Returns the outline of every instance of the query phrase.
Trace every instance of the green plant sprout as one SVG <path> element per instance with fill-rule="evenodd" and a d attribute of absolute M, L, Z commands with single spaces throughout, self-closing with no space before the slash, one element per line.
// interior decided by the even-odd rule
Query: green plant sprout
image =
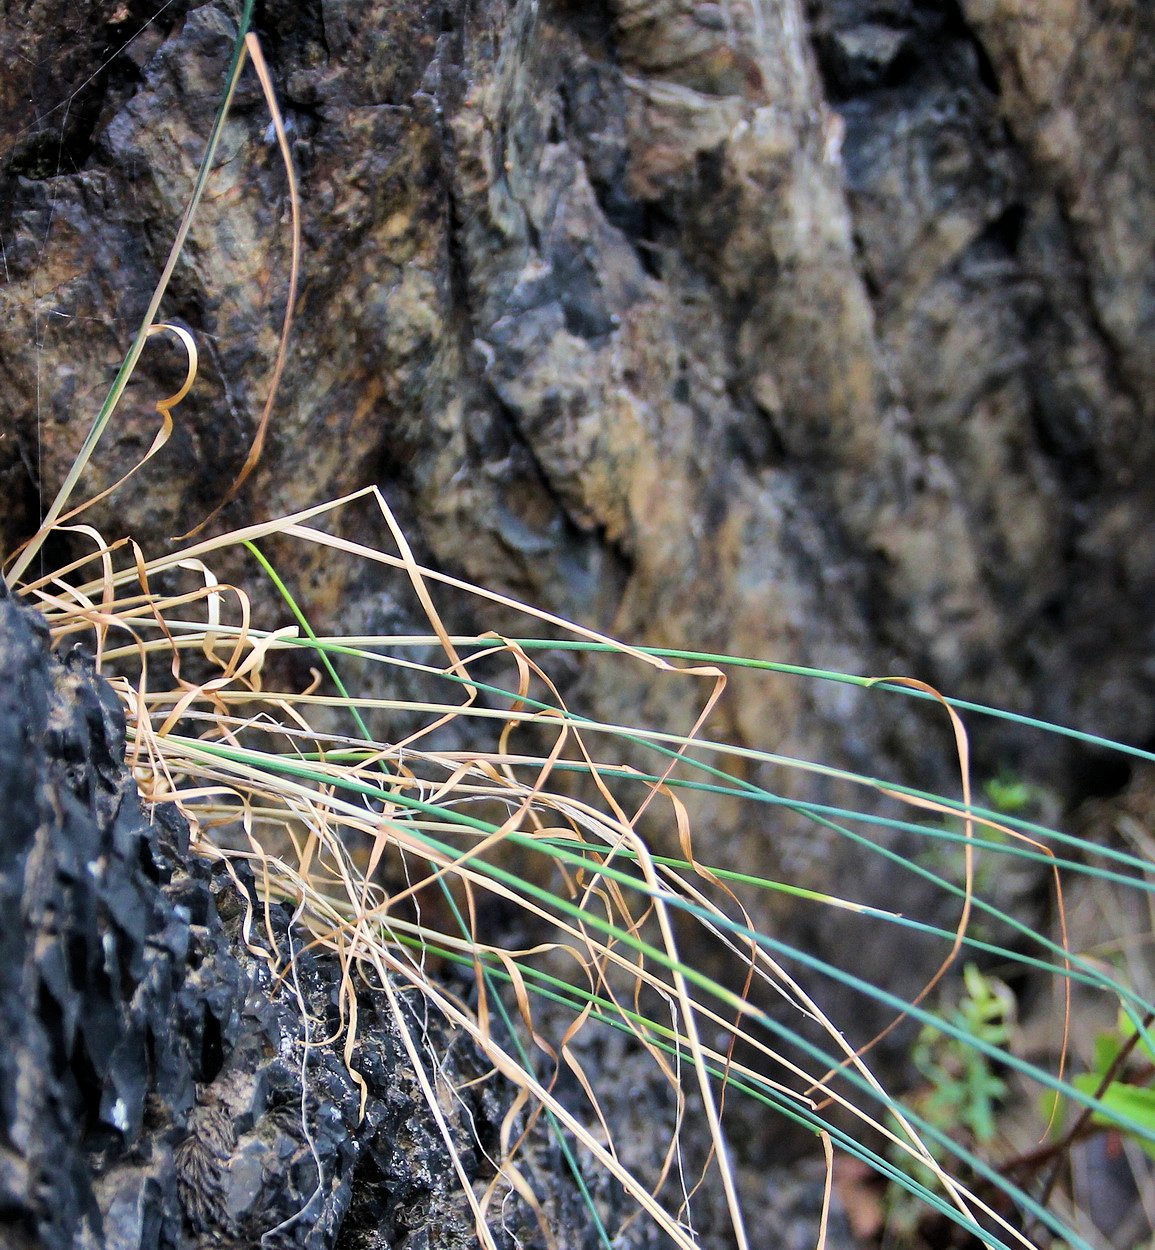
<path fill-rule="evenodd" d="M 1151 1086 L 1155 1077 L 1155 1039 L 1151 1034 L 1152 1019 L 1137 1021 L 1121 1008 L 1114 1028 L 1096 1036 L 1090 1071 L 1073 1077 L 1072 1085 L 1095 1100 L 1096 1106 L 1088 1111 L 1084 1123 L 1099 1129 L 1120 1132 L 1132 1139 L 1151 1159 L 1155 1161 L 1155 1089 Z M 1145 1133 L 1135 1131 L 1137 1123 L 1145 1129 Z"/>
<path fill-rule="evenodd" d="M 994 1049 L 1006 1046 L 1010 1039 L 1015 1004 L 1013 995 L 1005 984 L 983 974 L 973 962 L 966 963 L 963 973 L 964 989 L 956 1006 L 945 1014 L 957 1031 L 949 1035 L 931 1023 L 923 1026 L 912 1050 L 912 1063 L 926 1079 L 930 1088 L 917 1100 L 926 1118 L 952 1136 L 963 1131 L 976 1145 L 986 1145 L 994 1139 L 996 1130 L 996 1107 L 1007 1091 L 1007 1082 L 994 1071 L 989 1052 L 974 1045 L 977 1040 Z"/>
<path fill-rule="evenodd" d="M 983 789 L 993 808 L 1003 814 L 1015 816 L 1024 814 L 1041 799 L 1041 790 L 1006 770 L 984 782 Z"/>

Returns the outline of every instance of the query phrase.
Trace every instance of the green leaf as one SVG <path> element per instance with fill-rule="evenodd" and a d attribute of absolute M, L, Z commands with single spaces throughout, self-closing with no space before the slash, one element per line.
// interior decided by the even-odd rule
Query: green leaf
<path fill-rule="evenodd" d="M 988 780 L 985 784 L 984 789 L 993 807 L 1000 813 L 1015 815 L 1020 814 L 1027 809 L 1035 798 L 1036 791 L 1033 787 L 1009 774 L 1005 774 L 999 777 Z"/>
<path fill-rule="evenodd" d="M 1092 1067 L 1092 1072 L 1100 1077 L 1110 1069 L 1122 1049 L 1122 1041 L 1118 1032 L 1100 1033 L 1095 1040 Z"/>
<path fill-rule="evenodd" d="M 1138 1027 L 1133 1019 L 1120 1007 L 1118 1015 L 1117 1029 L 1122 1044 L 1128 1041 L 1139 1032 Z M 1155 1063 L 1155 1041 L 1148 1032 L 1139 1037 L 1138 1048 L 1147 1058 L 1150 1062 Z"/>
<path fill-rule="evenodd" d="M 1119 1117 L 1125 1117 L 1142 1125 L 1146 1132 L 1142 1135 L 1129 1129 L 1121 1129 L 1138 1144 L 1151 1158 L 1155 1160 L 1155 1089 L 1133 1085 L 1123 1082 L 1112 1082 L 1100 1096 L 1102 1110 L 1092 1113 L 1092 1122 L 1107 1127 L 1117 1127 Z M 1092 1072 L 1075 1077 L 1072 1083 L 1083 1092 L 1094 1094 L 1102 1078 Z"/>

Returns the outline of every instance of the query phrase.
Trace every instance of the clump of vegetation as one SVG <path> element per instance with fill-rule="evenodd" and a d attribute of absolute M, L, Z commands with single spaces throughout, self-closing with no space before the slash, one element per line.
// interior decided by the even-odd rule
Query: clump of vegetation
<path fill-rule="evenodd" d="M 1009 1044 L 1015 1000 L 1007 986 L 983 974 L 972 961 L 963 967 L 963 991 L 957 1005 L 944 1016 L 955 1028 L 949 1036 L 934 1024 L 923 1025 L 912 1051 L 912 1064 L 928 1083 L 928 1089 L 917 1102 L 928 1121 L 951 1132 L 964 1131 L 972 1143 L 982 1146 L 994 1140 L 996 1108 L 1007 1091 L 1007 1084 L 995 1071 L 987 1050 L 981 1050 L 973 1043 L 980 1042 L 987 1048 L 996 1050 Z"/>

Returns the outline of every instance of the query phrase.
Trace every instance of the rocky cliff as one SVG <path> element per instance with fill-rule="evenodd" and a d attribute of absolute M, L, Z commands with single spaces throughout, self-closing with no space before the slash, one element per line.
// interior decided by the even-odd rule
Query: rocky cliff
<path fill-rule="evenodd" d="M 866 671 L 909 670 L 956 691 L 1136 738 L 1149 735 L 1150 474 L 1153 160 L 1148 143 L 1155 20 L 1145 6 L 940 0 L 654 0 L 267 4 L 259 19 L 300 168 L 306 248 L 293 352 L 266 459 L 231 519 L 287 510 L 373 480 L 384 484 L 437 564 L 633 636 Z M 4 530 L 11 542 L 61 479 L 131 333 L 178 220 L 221 87 L 236 17 L 227 3 L 64 6 L 47 1 L 5 16 L 1 206 Z M 196 394 L 142 489 L 108 503 L 100 528 L 157 541 L 199 520 L 244 456 L 264 394 L 286 282 L 285 186 L 257 88 L 246 84 L 228 128 L 223 156 L 166 309 L 195 330 L 205 358 Z M 783 746 L 811 751 L 848 737 L 841 708 L 794 689 L 733 700 L 731 732 L 747 738 L 769 721 Z M 111 481 L 152 437 L 146 382 L 101 453 L 99 474 Z M 315 583 L 316 605 L 334 615 L 343 586 Z M 147 356 L 142 376 L 162 387 L 165 360 Z M 854 734 L 868 753 L 880 746 L 869 725 Z"/>

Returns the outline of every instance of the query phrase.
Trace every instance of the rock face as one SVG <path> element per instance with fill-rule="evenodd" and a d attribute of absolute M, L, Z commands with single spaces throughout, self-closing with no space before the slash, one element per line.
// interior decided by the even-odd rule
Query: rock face
<path fill-rule="evenodd" d="M 799 0 L 389 3 L 268 4 L 262 34 L 288 119 L 301 178 L 306 247 L 294 349 L 267 459 L 233 518 L 295 507 L 382 481 L 438 563 L 638 636 L 870 670 L 900 666 L 948 686 L 1136 737 L 1152 728 L 1145 623 L 1153 566 L 1143 524 L 1148 516 L 1154 169 L 1149 144 L 1155 18 L 1138 2 L 1099 15 L 1073 3 Z M 218 98 L 235 28 L 229 5 L 99 5 L 63 40 L 59 7 L 46 2 L 5 17 L 0 39 L 22 67 L 5 82 L 3 345 L 9 538 L 61 480 L 159 270 Z M 225 138 L 222 162 L 166 308 L 197 332 L 204 357 L 201 384 L 147 489 L 109 502 L 104 525 L 155 540 L 198 521 L 241 459 L 263 397 L 285 285 L 284 184 L 257 89 L 246 81 Z M 142 385 L 102 454 L 95 475 L 109 481 L 136 457 L 154 420 Z M 792 694 L 772 709 L 783 740 L 802 745 L 840 731 L 829 709 L 803 707 Z M 735 723 L 766 714 L 737 700 Z M 320 606 L 338 602 L 337 587 L 319 586 Z"/>
<path fill-rule="evenodd" d="M 49 654 L 44 624 L 3 594 L 0 599 L 0 898 L 6 921 L 0 933 L 0 1014 L 6 1033 L 0 1056 L 0 1243 L 12 1250 L 187 1250 L 197 1247 L 421 1247 L 448 1250 L 476 1245 L 472 1218 L 446 1145 L 429 1112 L 396 1026 L 380 995 L 365 994 L 355 1060 L 368 1089 L 364 1118 L 359 1117 L 360 1094 L 329 1034 L 338 1028 L 336 962 L 302 951 L 283 907 L 272 908 L 270 929 L 244 923 L 255 894 L 245 872 L 238 877 L 247 901 L 226 871 L 189 854 L 187 824 L 168 808 L 150 825 L 123 764 L 124 729 L 117 699 L 78 652 L 62 662 Z M 462 1037 L 414 1011 L 408 1024 L 457 1092 L 443 1110 L 466 1173 L 483 1188 L 494 1173 L 491 1158 L 513 1097 Z M 521 1160 L 560 1246 L 582 1246 L 588 1217 L 549 1139 Z M 496 1221 L 498 1245 L 544 1245 L 537 1219 L 511 1194 Z M 270 936 L 282 957 L 296 956 L 294 975 L 281 979 L 270 952 Z"/>
<path fill-rule="evenodd" d="M 382 483 L 439 565 L 650 642 L 676 642 L 864 671 L 908 670 L 951 689 L 1141 739 L 1153 729 L 1149 666 L 1151 387 L 1153 160 L 1149 145 L 1155 17 L 1136 0 L 1099 14 L 1072 3 L 742 0 L 720 5 L 671 0 L 319 3 L 267 4 L 260 29 L 288 120 L 301 179 L 306 246 L 294 348 L 266 460 L 231 519 L 295 508 L 373 481 Z M 2 340 L 6 534 L 14 540 L 62 478 L 142 308 L 181 211 L 220 90 L 235 27 L 229 4 L 89 5 L 87 13 L 45 2 L 6 16 L 0 38 L 19 69 L 4 83 Z M 257 89 L 246 80 L 225 137 L 222 160 L 166 307 L 199 335 L 202 377 L 163 456 L 96 519 L 103 529 L 155 541 L 196 523 L 240 464 L 263 399 L 286 282 L 285 187 Z M 759 687 L 732 700 L 730 732 L 752 739 L 767 720 L 785 748 L 814 752 L 835 741 L 874 756 L 885 745 L 874 726 L 848 732 L 837 700 Z M 138 457 L 155 424 L 146 392 L 166 386 L 161 347 L 154 348 L 90 479 L 108 482 Z M 315 607 L 333 616 L 347 586 L 314 578 Z"/>
<path fill-rule="evenodd" d="M 294 342 L 263 463 L 221 523 L 284 512 L 375 482 L 383 486 L 422 553 L 443 568 L 641 642 L 712 649 L 861 672 L 915 674 L 953 692 L 1143 742 L 1155 732 L 1151 661 L 1153 421 L 1151 327 L 1155 298 L 1154 8 L 1140 0 L 1097 6 L 1049 0 L 268 0 L 258 28 L 285 113 L 300 177 L 305 249 Z M 238 16 L 231 3 L 90 3 L 85 11 L 46 0 L 0 18 L 7 59 L 0 207 L 5 282 L 0 289 L 0 462 L 11 542 L 27 530 L 69 466 L 144 307 L 185 204 L 226 72 Z M 158 544 L 206 515 L 242 462 L 265 398 L 287 283 L 286 183 L 259 90 L 247 76 L 225 129 L 220 162 L 164 307 L 196 332 L 203 370 L 170 444 L 128 490 L 90 514 L 100 530 Z M 952 753 L 941 737 L 833 687 L 739 676 L 710 730 L 718 737 L 947 785 Z M 758 821 L 703 798 L 695 809 L 700 845 L 804 884 L 895 899 L 893 880 L 822 834 L 791 840 L 776 817 Z M 371 630 L 404 613 L 387 582 L 286 547 L 277 560 L 321 624 Z M 141 457 L 176 365 L 152 346 L 85 484 L 109 484 Z M 683 728 L 692 717 L 674 696 L 595 668 L 583 678 L 587 711 Z M 1070 782 L 1071 765 L 1005 736 L 978 743 L 980 764 L 1039 768 Z M 360 539 L 389 541 L 360 515 L 335 522 Z M 787 792 L 812 783 L 754 769 L 751 778 Z"/>

